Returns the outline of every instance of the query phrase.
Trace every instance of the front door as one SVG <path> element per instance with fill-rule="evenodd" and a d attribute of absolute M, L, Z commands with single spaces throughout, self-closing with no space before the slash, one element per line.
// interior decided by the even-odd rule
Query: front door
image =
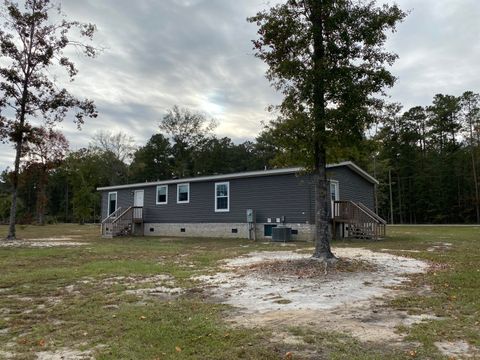
<path fill-rule="evenodd" d="M 134 195 L 134 207 L 143 207 L 144 205 L 144 190 L 135 190 Z"/>

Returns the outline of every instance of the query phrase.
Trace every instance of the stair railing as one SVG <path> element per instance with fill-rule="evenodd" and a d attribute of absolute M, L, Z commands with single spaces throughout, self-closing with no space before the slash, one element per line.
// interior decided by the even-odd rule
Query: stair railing
<path fill-rule="evenodd" d="M 352 201 L 335 201 L 333 210 L 334 216 L 334 227 L 336 222 L 349 224 L 349 233 L 353 233 L 354 237 L 365 238 L 373 237 L 373 238 L 377 239 L 381 236 L 386 236 L 386 221 L 379 216 L 363 204 L 361 203 L 356 203 Z"/>

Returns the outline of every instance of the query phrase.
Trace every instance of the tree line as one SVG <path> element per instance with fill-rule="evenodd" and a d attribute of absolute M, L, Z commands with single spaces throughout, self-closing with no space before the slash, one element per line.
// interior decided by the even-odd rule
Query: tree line
<path fill-rule="evenodd" d="M 379 212 L 385 218 L 394 223 L 480 223 L 480 209 L 478 168 L 480 152 L 480 94 L 468 91 L 459 96 L 440 94 L 435 95 L 430 106 L 417 106 L 402 112 L 400 105 L 391 105 L 382 120 L 381 128 L 372 140 L 375 147 L 370 162 L 370 170 L 375 173 L 380 182 L 378 197 Z"/>
<path fill-rule="evenodd" d="M 175 106 L 161 119 L 158 131 L 142 146 L 136 147 L 133 138 L 124 133 L 98 132 L 92 138 L 89 146 L 75 151 L 68 151 L 68 143 L 62 134 L 56 131 L 43 129 L 44 133 L 43 140 L 32 145 L 30 150 L 26 152 L 19 176 L 18 196 L 19 200 L 17 214 L 20 223 L 70 222 L 75 221 L 82 223 L 102 220 L 100 214 L 101 200 L 96 188 L 102 186 L 109 186 L 135 182 L 148 182 L 168 179 L 227 173 L 261 169 L 268 165 L 273 157 L 273 150 L 264 144 L 251 141 L 236 144 L 228 137 L 219 138 L 212 133 L 217 123 L 204 114 Z M 10 215 L 12 178 L 13 172 L 8 169 L 2 173 L 0 184 L 0 220 L 6 224 Z"/>
<path fill-rule="evenodd" d="M 175 106 L 166 113 L 159 123 L 158 131 L 142 146 L 136 147 L 133 138 L 124 133 L 101 132 L 94 135 L 88 147 L 75 151 L 68 151 L 68 142 L 60 132 L 42 129 L 42 142 L 33 144 L 26 155 L 19 178 L 19 220 L 24 223 L 67 222 L 85 222 L 100 221 L 100 197 L 96 187 L 254 170 L 298 165 L 298 151 L 290 153 L 285 138 L 278 134 L 284 131 L 284 125 L 275 121 L 266 126 L 255 140 L 236 144 L 229 137 L 216 137 L 214 133 L 216 122 L 204 114 Z M 469 91 L 459 96 L 436 94 L 429 106 L 417 106 L 405 111 L 397 104 L 392 104 L 378 115 L 376 124 L 351 146 L 331 146 L 327 156 L 329 163 L 352 159 L 380 181 L 377 191 L 377 205 L 379 214 L 392 223 L 479 223 L 478 169 L 480 154 L 480 95 Z M 0 185 L 0 220 L 8 222 L 10 207 L 11 172 L 7 169 L 2 173 Z"/>

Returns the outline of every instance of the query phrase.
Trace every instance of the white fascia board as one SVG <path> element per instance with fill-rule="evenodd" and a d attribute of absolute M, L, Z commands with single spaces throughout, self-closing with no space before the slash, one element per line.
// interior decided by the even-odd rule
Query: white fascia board
<path fill-rule="evenodd" d="M 379 184 L 379 181 L 373 177 L 354 163 L 350 161 L 347 161 L 336 164 L 331 164 L 327 165 L 327 168 L 333 168 L 337 167 L 346 166 L 363 177 L 370 182 L 371 182 L 377 185 Z"/>
<path fill-rule="evenodd" d="M 231 179 L 266 176 L 299 173 L 306 171 L 303 167 L 292 167 L 294 168 L 289 168 L 265 170 L 217 175 L 205 176 L 189 178 L 175 179 L 162 181 L 138 183 L 132 184 L 114 186 L 102 187 L 97 188 L 98 191 L 116 190 L 125 189 L 130 189 L 148 187 L 162 185 L 211 181 L 222 181 Z M 379 182 L 362 169 L 350 161 L 346 161 L 336 164 L 330 164 L 326 166 L 327 169 L 344 166 L 346 166 L 367 180 L 378 185 Z"/>

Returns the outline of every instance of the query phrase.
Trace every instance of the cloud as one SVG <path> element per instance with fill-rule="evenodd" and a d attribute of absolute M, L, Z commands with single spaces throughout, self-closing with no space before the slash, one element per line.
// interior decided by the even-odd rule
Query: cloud
<path fill-rule="evenodd" d="M 87 146 L 91 136 L 98 130 L 113 130 L 126 132 L 134 137 L 138 145 L 144 144 L 158 129 L 158 123 L 165 111 L 175 104 L 208 113 L 217 119 L 219 125 L 216 131 L 219 136 L 230 136 L 237 142 L 255 138 L 262 126 L 262 121 L 267 121 L 273 116 L 266 111 L 267 105 L 279 103 L 282 98 L 270 86 L 264 75 L 266 66 L 253 55 L 251 40 L 256 38 L 256 25 L 247 23 L 246 18 L 267 6 L 265 0 L 138 0 L 134 2 L 125 0 L 63 0 L 63 9 L 69 18 L 96 24 L 99 29 L 94 43 L 106 48 L 97 59 L 85 59 L 72 52 L 71 57 L 78 65 L 80 73 L 69 89 L 79 96 L 94 99 L 99 111 L 99 118 L 88 120 L 80 133 L 68 119 L 61 126 L 71 143 L 72 149 Z M 402 8 L 412 10 L 410 15 L 388 42 L 387 47 L 401 56 L 391 71 L 399 78 L 397 85 L 389 91 L 392 100 L 411 106 L 428 104 L 436 92 L 459 94 L 466 90 L 480 91 L 477 61 L 480 54 L 480 25 L 476 18 L 480 11 L 480 3 L 476 0 L 396 0 Z M 10 145 L 0 145 L 0 169 L 13 164 L 13 151 Z"/>

